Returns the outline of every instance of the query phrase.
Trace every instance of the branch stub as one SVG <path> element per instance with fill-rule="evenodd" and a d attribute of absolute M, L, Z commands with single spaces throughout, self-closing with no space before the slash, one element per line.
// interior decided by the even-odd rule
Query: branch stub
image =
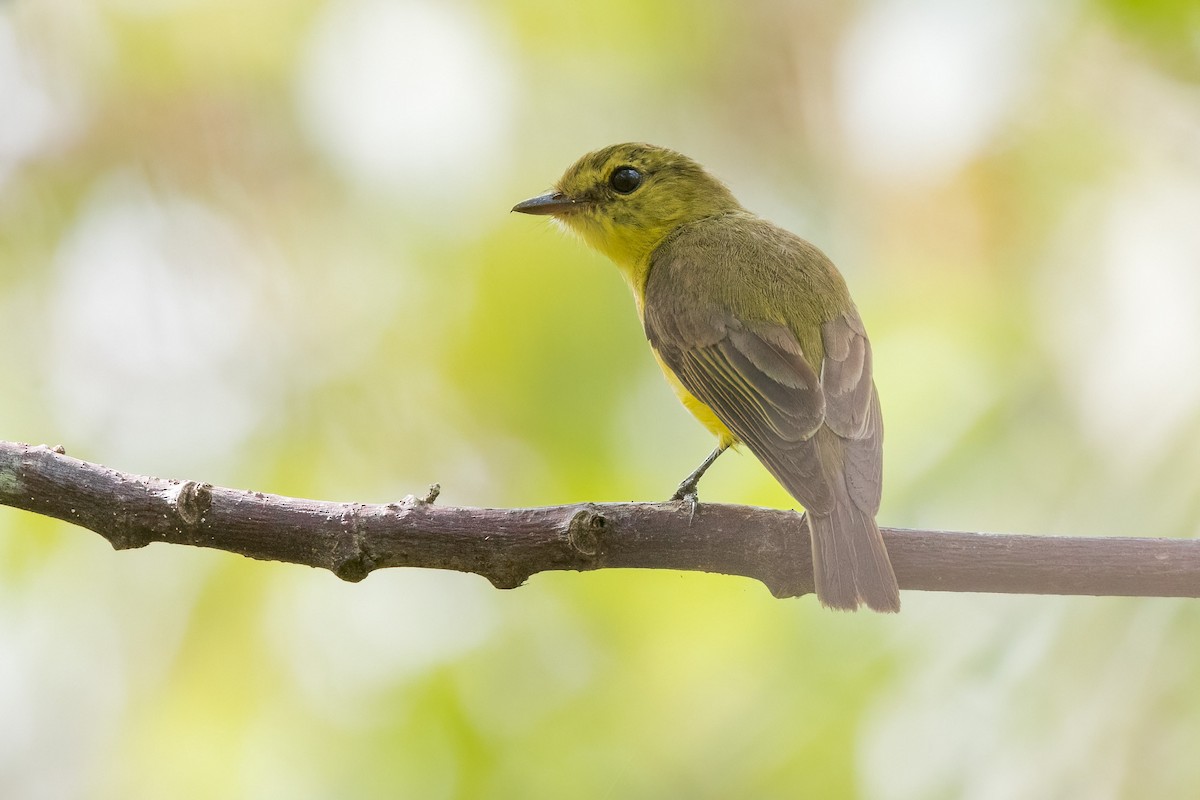
<path fill-rule="evenodd" d="M 601 537 L 607 526 L 607 520 L 603 515 L 591 509 L 583 509 L 575 513 L 568 524 L 568 539 L 573 548 L 582 555 L 590 557 L 597 555 L 601 548 Z"/>

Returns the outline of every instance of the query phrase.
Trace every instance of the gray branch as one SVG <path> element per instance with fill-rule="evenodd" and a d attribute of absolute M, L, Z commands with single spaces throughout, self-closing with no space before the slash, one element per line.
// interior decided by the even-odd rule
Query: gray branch
<path fill-rule="evenodd" d="M 582 504 L 524 509 L 457 508 L 434 505 L 437 489 L 387 505 L 325 502 L 216 487 L 204 483 L 137 476 L 69 457 L 59 449 L 0 441 L 0 504 L 64 520 L 99 533 L 117 549 L 139 548 L 156 541 L 219 549 L 251 557 L 326 568 L 346 581 L 359 581 L 375 569 L 390 567 L 436 568 L 481 574 L 499 588 L 514 588 L 539 571 L 632 568 L 688 570 L 744 576 L 759 580 L 778 598 L 813 592 L 810 543 L 796 512 L 720 504 L 701 504 L 693 516 L 683 503 Z M 959 592 L 1200 597 L 1200 540 L 1149 538 L 1076 538 L 895 529 L 882 529 L 901 588 Z"/>

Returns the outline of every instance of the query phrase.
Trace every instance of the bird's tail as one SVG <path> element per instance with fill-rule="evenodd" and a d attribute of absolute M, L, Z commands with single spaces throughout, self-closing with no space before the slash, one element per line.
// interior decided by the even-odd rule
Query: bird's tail
<path fill-rule="evenodd" d="M 862 511 L 848 498 L 844 498 L 827 514 L 806 514 L 811 534 L 815 587 L 820 602 L 826 607 L 845 610 L 855 610 L 863 603 L 878 612 L 898 612 L 900 608 L 899 588 L 882 536 L 872 516 Z"/>

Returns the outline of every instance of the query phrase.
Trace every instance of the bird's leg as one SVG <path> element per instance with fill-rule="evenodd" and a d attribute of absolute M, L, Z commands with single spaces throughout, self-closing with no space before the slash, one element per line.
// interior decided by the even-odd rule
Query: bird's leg
<path fill-rule="evenodd" d="M 698 502 L 697 488 L 700 479 L 716 460 L 728 447 L 727 443 L 721 442 L 691 474 L 680 483 L 676 491 L 669 501 L 685 501 L 689 503 L 692 515 L 694 515 Z"/>

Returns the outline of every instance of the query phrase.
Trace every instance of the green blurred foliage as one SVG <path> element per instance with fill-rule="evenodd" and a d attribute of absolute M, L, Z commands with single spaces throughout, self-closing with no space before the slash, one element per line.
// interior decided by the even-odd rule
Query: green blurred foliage
<path fill-rule="evenodd" d="M 1157 65 L 1172 71 L 1191 81 L 1200 80 L 1200 64 L 1196 58 L 1197 38 L 1200 33 L 1200 7 L 1188 0 L 1105 0 L 1099 4 L 1131 40 L 1140 46 L 1145 57 Z"/>
<path fill-rule="evenodd" d="M 444 4 L 374 0 L 242 4 L 218 0 L 108 0 L 94 4 L 5 3 L 0 19 L 0 437 L 65 445 L 69 453 L 124 469 L 299 496 L 386 502 L 440 481 L 445 504 L 503 506 L 663 498 L 712 446 L 658 376 L 616 270 L 544 221 L 506 214 L 513 203 L 543 190 L 584 150 L 641 138 L 689 152 L 726 180 L 746 205 L 815 241 L 843 268 L 872 334 L 887 425 L 884 524 L 1083 535 L 1195 535 L 1200 524 L 1200 310 L 1199 29 L 1193 2 L 1064 4 L 676 2 Z M 0 508 L 0 797 L 38 797 L 1108 797 L 1187 796 L 1199 784 L 1196 607 L 1184 601 L 911 594 L 898 618 L 824 613 L 811 599 L 775 601 L 760 584 L 728 577 L 631 571 L 538 575 L 516 592 L 497 592 L 478 577 L 393 569 L 351 586 L 320 572 L 175 547 L 112 553 L 98 536 Z M 705 499 L 792 508 L 793 502 L 748 455 L 723 457 L 704 484 Z"/>

